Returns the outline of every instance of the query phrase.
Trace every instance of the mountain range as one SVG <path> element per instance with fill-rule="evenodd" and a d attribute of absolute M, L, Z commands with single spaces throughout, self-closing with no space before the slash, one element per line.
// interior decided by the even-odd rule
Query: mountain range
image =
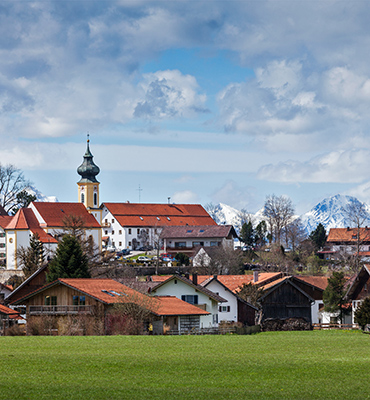
<path fill-rule="evenodd" d="M 317 225 L 320 223 L 324 226 L 327 232 L 333 227 L 341 228 L 353 225 L 350 221 L 344 209 L 350 204 L 359 205 L 363 204 L 357 198 L 350 196 L 340 194 L 327 198 L 326 198 L 313 207 L 312 209 L 301 215 L 296 215 L 295 218 L 300 218 L 305 229 L 308 234 L 316 229 Z M 238 232 L 240 231 L 243 212 L 225 204 L 220 203 L 207 210 L 215 221 L 219 224 L 232 224 Z M 257 225 L 263 219 L 263 209 L 260 209 L 256 214 L 249 214 L 254 225 Z M 368 212 L 370 217 L 370 207 L 364 203 L 365 208 Z M 363 223 L 370 226 L 370 218 Z"/>

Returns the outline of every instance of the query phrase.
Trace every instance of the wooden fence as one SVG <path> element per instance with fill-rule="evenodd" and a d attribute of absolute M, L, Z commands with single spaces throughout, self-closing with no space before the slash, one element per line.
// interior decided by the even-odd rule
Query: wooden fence
<path fill-rule="evenodd" d="M 331 323 L 315 323 L 317 324 L 312 324 L 313 328 L 313 330 L 330 330 L 335 329 L 340 330 L 344 330 L 359 329 L 359 325 L 357 324 L 351 324 Z"/>

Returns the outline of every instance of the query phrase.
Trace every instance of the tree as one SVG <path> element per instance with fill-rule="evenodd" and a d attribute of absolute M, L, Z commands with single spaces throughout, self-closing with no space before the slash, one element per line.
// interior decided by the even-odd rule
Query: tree
<path fill-rule="evenodd" d="M 275 243 L 281 244 L 281 237 L 282 231 L 292 220 L 294 212 L 294 208 L 291 201 L 288 197 L 282 196 L 277 196 L 273 194 L 267 197 L 264 207 L 263 214 L 266 218 L 269 225 L 270 231 L 271 236 Z"/>
<path fill-rule="evenodd" d="M 256 226 L 255 231 L 255 242 L 256 246 L 260 248 L 261 247 L 265 245 L 266 241 L 267 226 L 265 221 L 263 220 Z"/>
<path fill-rule="evenodd" d="M 189 256 L 183 253 L 177 253 L 175 257 L 176 260 L 182 265 L 188 266 L 190 262 Z"/>
<path fill-rule="evenodd" d="M 370 324 L 370 298 L 368 297 L 363 300 L 363 301 L 360 306 L 356 309 L 354 316 L 354 321 L 360 325 L 361 329 L 364 329 L 367 324 Z"/>
<path fill-rule="evenodd" d="M 81 245 L 76 237 L 71 235 L 65 235 L 58 245 L 55 256 L 49 266 L 49 271 L 47 274 L 47 281 L 51 282 L 59 278 L 90 278 L 90 274 L 88 268 L 88 261 L 86 256 L 82 250 Z"/>
<path fill-rule="evenodd" d="M 300 243 L 304 241 L 307 237 L 307 234 L 301 221 L 299 218 L 298 218 L 288 224 L 284 229 L 285 238 L 286 242 L 286 246 L 287 248 L 291 248 L 293 252 L 295 252 Z"/>
<path fill-rule="evenodd" d="M 343 320 L 343 316 L 345 312 L 344 306 L 345 304 L 344 298 L 345 294 L 345 286 L 346 280 L 343 272 L 334 271 L 332 275 L 328 280 L 328 284 L 326 288 L 323 293 L 324 311 L 332 313 L 338 313 L 338 317 L 342 323 Z"/>
<path fill-rule="evenodd" d="M 239 293 L 238 291 L 238 296 L 249 303 L 256 307 L 257 307 L 258 311 L 256 317 L 256 324 L 259 325 L 262 319 L 262 304 L 260 303 L 260 299 L 263 295 L 265 291 L 261 288 L 254 284 L 250 283 L 246 284 L 244 283 L 241 287 Z"/>
<path fill-rule="evenodd" d="M 43 243 L 39 240 L 39 236 L 36 232 L 31 238 L 29 247 L 26 248 L 22 246 L 18 248 L 16 254 L 17 260 L 26 278 L 30 276 L 45 264 L 45 255 Z"/>
<path fill-rule="evenodd" d="M 28 207 L 28 205 L 32 202 L 37 200 L 37 197 L 34 195 L 30 194 L 25 190 L 24 190 L 19 193 L 18 193 L 16 197 L 17 201 L 17 205 L 14 206 L 11 211 L 12 215 L 15 215 L 18 211 L 19 209 Z"/>
<path fill-rule="evenodd" d="M 240 240 L 248 246 L 253 246 L 254 244 L 254 231 L 253 226 L 251 221 L 249 221 L 243 223 L 239 236 Z"/>
<path fill-rule="evenodd" d="M 326 242 L 327 237 L 325 227 L 320 223 L 319 223 L 314 231 L 310 232 L 309 238 L 314 244 L 317 251 L 321 248 L 323 248 Z"/>
<path fill-rule="evenodd" d="M 22 171 L 11 164 L 5 165 L 0 164 L 0 203 L 7 213 L 12 213 L 13 208 L 17 208 L 22 201 L 24 196 L 17 198 L 17 195 L 26 190 L 31 184 L 24 176 Z"/>

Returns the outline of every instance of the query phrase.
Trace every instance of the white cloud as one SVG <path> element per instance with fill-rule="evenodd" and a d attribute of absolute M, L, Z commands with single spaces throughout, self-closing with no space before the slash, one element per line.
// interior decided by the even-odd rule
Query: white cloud
<path fill-rule="evenodd" d="M 289 183 L 309 182 L 320 183 L 334 182 L 341 183 L 359 183 L 368 177 L 368 171 L 370 167 L 370 150 L 349 150 L 347 151 L 338 151 L 329 153 L 315 157 L 306 162 L 302 162 L 293 160 L 263 166 L 258 172 L 258 178 L 269 181 Z"/>
<path fill-rule="evenodd" d="M 199 88 L 195 78 L 189 75 L 183 75 L 179 70 L 168 70 L 144 75 L 144 81 L 141 85 L 145 95 L 144 99 L 136 104 L 134 115 L 138 117 L 159 119 L 166 118 L 181 117 L 194 115 L 197 112 L 206 112 L 204 105 L 206 97 L 198 93 Z"/>
<path fill-rule="evenodd" d="M 188 204 L 195 203 L 199 203 L 199 196 L 195 193 L 189 190 L 185 190 L 183 191 L 179 191 L 174 193 L 171 198 L 171 201 L 178 204 L 183 203 Z"/>
<path fill-rule="evenodd" d="M 238 209 L 244 209 L 248 211 L 256 207 L 254 195 L 255 188 L 249 187 L 247 186 L 243 187 L 238 183 L 231 179 L 224 181 L 222 186 L 218 188 L 212 193 L 211 198 L 214 203 L 223 203 L 229 205 Z"/>

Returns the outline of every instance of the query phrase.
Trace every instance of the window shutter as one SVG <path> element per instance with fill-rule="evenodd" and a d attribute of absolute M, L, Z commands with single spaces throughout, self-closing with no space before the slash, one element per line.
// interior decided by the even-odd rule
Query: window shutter
<path fill-rule="evenodd" d="M 198 304 L 198 295 L 195 295 L 194 298 L 194 304 Z"/>
<path fill-rule="evenodd" d="M 227 306 L 227 312 L 230 312 L 230 306 Z"/>
<path fill-rule="evenodd" d="M 183 301 L 187 301 L 185 299 L 185 295 L 182 295 L 181 298 Z"/>
<path fill-rule="evenodd" d="M 219 306 L 219 312 L 222 312 L 222 306 Z"/>

